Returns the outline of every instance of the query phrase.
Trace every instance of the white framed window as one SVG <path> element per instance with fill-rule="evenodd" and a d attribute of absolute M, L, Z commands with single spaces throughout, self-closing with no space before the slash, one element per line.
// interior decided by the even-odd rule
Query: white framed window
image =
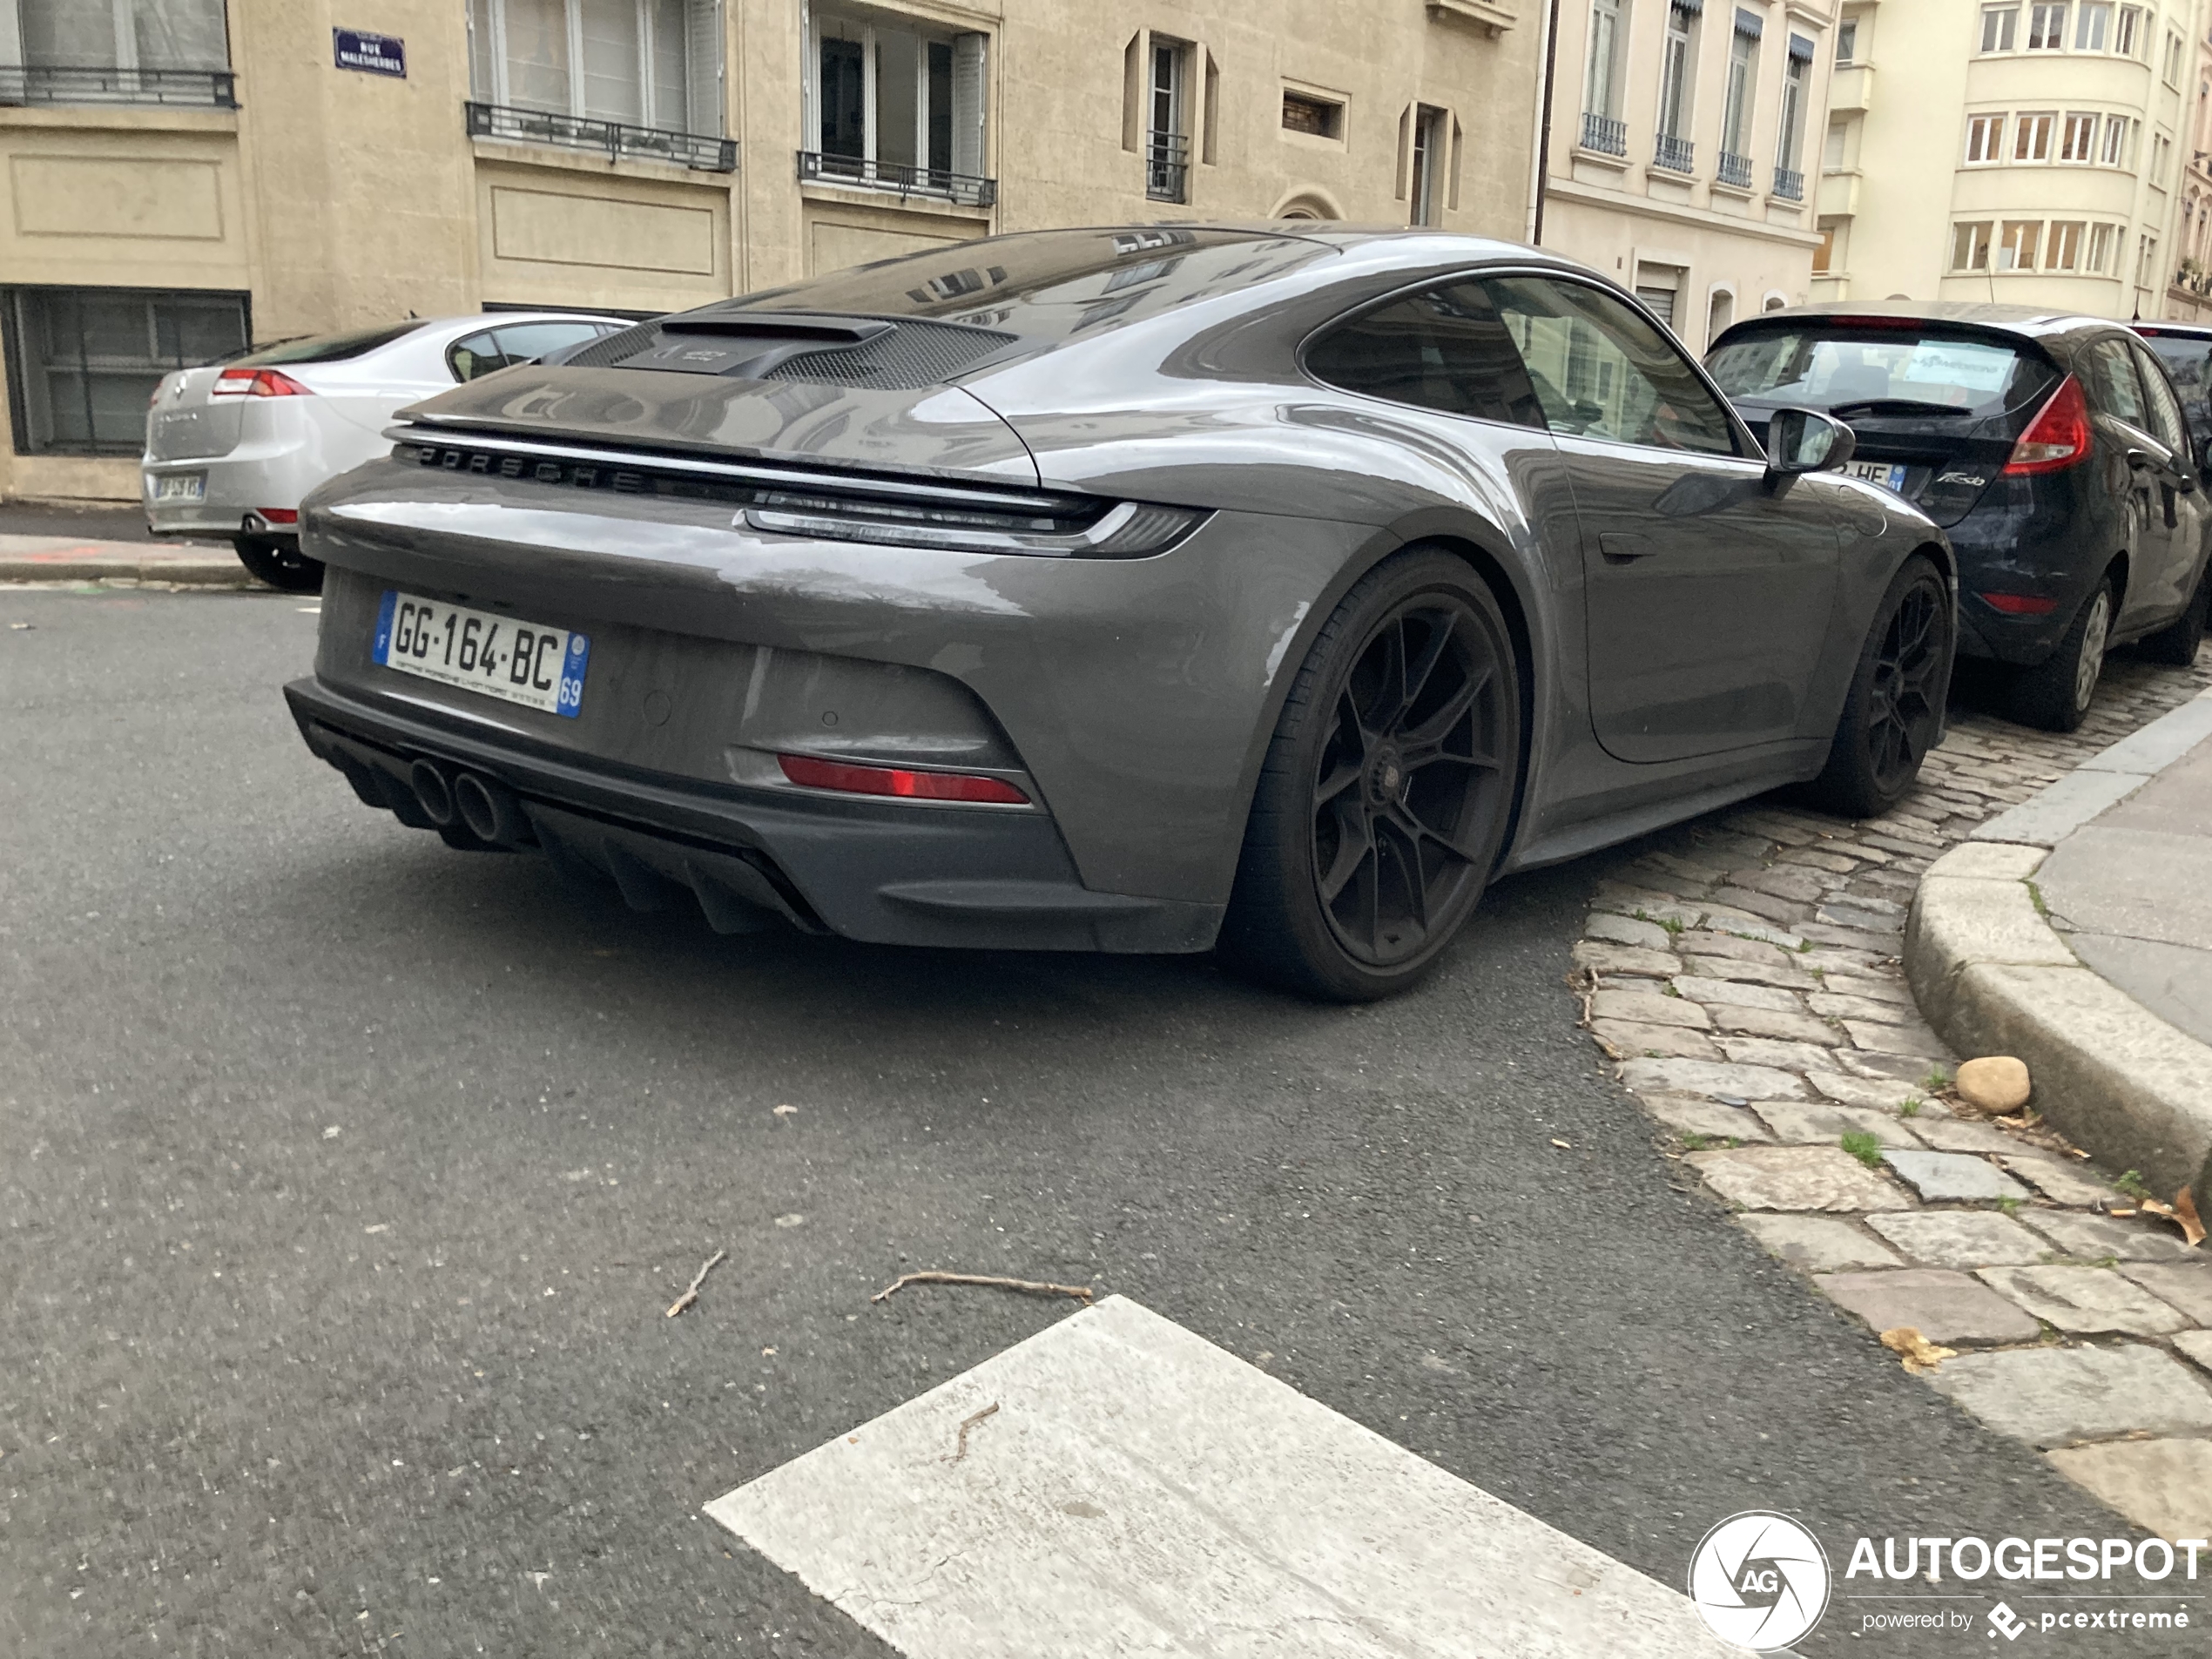
<path fill-rule="evenodd" d="M 1757 14 L 1740 9 L 1736 13 L 1724 85 L 1721 145 L 1724 155 L 1742 159 L 1748 157 L 1752 111 L 1756 91 L 1757 57 L 1764 24 Z M 1749 184 L 1748 174 L 1738 182 Z"/>
<path fill-rule="evenodd" d="M 2131 57 L 2137 56 L 2142 32 L 2142 8 L 2132 5 L 2121 5 L 2116 17 L 2113 49 L 2116 53 Z"/>
<path fill-rule="evenodd" d="M 2029 10 L 2027 50 L 2060 51 L 2064 47 L 2067 10 L 2066 0 L 2048 0 L 2032 5 Z"/>
<path fill-rule="evenodd" d="M 1811 66 L 1814 51 L 1813 43 L 1805 37 L 1791 35 L 1788 44 L 1788 57 L 1783 84 L 1777 138 L 1777 168 L 1793 173 L 1801 172 Z"/>
<path fill-rule="evenodd" d="M 2020 8 L 2016 4 L 1984 7 L 1981 16 L 1980 52 L 2012 52 L 2016 47 Z"/>
<path fill-rule="evenodd" d="M 2094 112 L 2069 111 L 2064 116 L 2060 129 L 2058 160 L 2063 163 L 2088 164 L 2094 162 L 2101 118 Z"/>
<path fill-rule="evenodd" d="M 1411 125 L 1408 170 L 1409 223 L 1415 226 L 1440 226 L 1446 199 L 1453 122 L 1448 111 L 1433 106 L 1416 104 L 1409 112 Z"/>
<path fill-rule="evenodd" d="M 2113 18 L 2114 6 L 2111 0 L 2082 0 L 2078 9 L 2074 49 L 2080 51 L 2105 51 L 2107 48 Z"/>
<path fill-rule="evenodd" d="M 2106 116 L 2099 159 L 2101 165 L 2126 168 L 2131 164 L 2133 151 L 2133 133 L 2135 124 L 2130 118 L 2114 114 Z"/>
<path fill-rule="evenodd" d="M 1950 269 L 1959 272 L 1984 272 L 1990 267 L 1993 225 L 1988 221 L 1972 221 L 1954 224 Z"/>
<path fill-rule="evenodd" d="M 2108 223 L 2091 224 L 2088 233 L 2086 268 L 2092 273 L 2111 273 L 2116 239 L 2116 226 Z"/>
<path fill-rule="evenodd" d="M 2168 86 L 2179 88 L 2182 77 L 2184 51 L 2183 38 L 2179 33 L 2169 31 L 2166 37 L 2163 71 L 2163 79 Z"/>
<path fill-rule="evenodd" d="M 2171 141 L 2165 134 L 2154 134 L 2151 161 L 2148 177 L 2151 184 L 2161 186 L 2165 184 L 2172 145 Z"/>
<path fill-rule="evenodd" d="M 1696 73 L 1696 35 L 1698 13 L 1682 0 L 1670 0 L 1662 50 L 1657 133 L 1661 138 L 1679 142 L 1688 138 L 1691 116 L 1691 99 Z"/>
<path fill-rule="evenodd" d="M 2051 158 L 2054 132 L 2057 118 L 2054 111 L 2022 111 L 2014 118 L 2014 135 L 2011 159 L 2016 163 L 2046 163 Z"/>
<path fill-rule="evenodd" d="M 938 27 L 920 18 L 891 12 L 836 10 L 815 14 L 809 57 L 807 143 L 801 153 L 806 175 L 828 182 L 942 196 L 988 205 L 993 195 L 983 178 L 986 35 Z"/>
<path fill-rule="evenodd" d="M 1835 60 L 1838 66 L 1850 66 L 1855 64 L 1856 59 L 1858 22 L 1855 18 L 1842 22 L 1838 27 Z"/>
<path fill-rule="evenodd" d="M 2155 236 L 2146 233 L 2139 237 L 2136 268 L 2134 279 L 2135 287 L 2142 287 L 2151 286 L 2156 262 L 2158 239 Z"/>
<path fill-rule="evenodd" d="M 496 105 L 667 132 L 719 136 L 723 127 L 720 91 L 721 44 L 719 9 L 715 0 L 470 0 L 471 81 L 479 101 Z"/>
<path fill-rule="evenodd" d="M 1143 152 L 1147 167 L 1147 194 L 1150 199 L 1180 203 L 1189 201 L 1190 125 L 1190 82 L 1193 48 L 1190 43 L 1156 34 L 1150 37 L 1145 71 Z"/>
<path fill-rule="evenodd" d="M 2050 225 L 2047 242 L 2045 265 L 2047 270 L 2070 272 L 2079 269 L 2083 251 L 2084 223 L 2080 221 L 2054 221 Z"/>
<path fill-rule="evenodd" d="M 1592 0 L 1583 110 L 1588 113 L 1608 119 L 1619 118 L 1627 19 L 1624 0 Z"/>
<path fill-rule="evenodd" d="M 2032 271 L 2036 268 L 2042 232 L 2042 221 L 2013 220 L 2003 222 L 1996 257 L 1996 268 L 2000 271 Z"/>
<path fill-rule="evenodd" d="M 1969 165 L 1986 165 L 2001 161 L 2006 116 L 2002 112 L 1972 115 L 1968 118 L 1966 162 Z"/>

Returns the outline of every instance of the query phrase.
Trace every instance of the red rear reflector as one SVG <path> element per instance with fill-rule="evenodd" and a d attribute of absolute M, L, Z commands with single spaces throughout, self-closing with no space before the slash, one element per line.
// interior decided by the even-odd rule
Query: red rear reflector
<path fill-rule="evenodd" d="M 212 396 L 282 397 L 312 395 L 311 390 L 281 372 L 273 369 L 233 368 L 222 371 L 210 392 Z"/>
<path fill-rule="evenodd" d="M 296 524 L 299 516 L 297 509 L 270 508 L 256 509 L 256 515 L 270 525 Z"/>
<path fill-rule="evenodd" d="M 2048 473 L 2065 469 L 2089 457 L 2092 438 L 2086 401 L 2079 381 L 2070 374 L 2059 386 L 2016 444 L 2002 474 L 2013 476 Z"/>
<path fill-rule="evenodd" d="M 1997 592 L 1984 592 L 1977 596 L 2001 614 L 2020 616 L 2037 616 L 2051 614 L 2056 608 L 2059 602 L 2054 598 Z"/>
<path fill-rule="evenodd" d="M 782 754 L 777 758 L 787 779 L 805 786 L 864 794 L 921 799 L 1028 805 L 1028 797 L 1001 779 L 979 775 L 898 769 L 831 761 L 806 756 Z"/>

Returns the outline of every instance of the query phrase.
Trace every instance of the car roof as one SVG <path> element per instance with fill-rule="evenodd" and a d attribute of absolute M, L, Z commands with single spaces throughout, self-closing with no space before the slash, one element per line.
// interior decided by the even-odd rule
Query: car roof
<path fill-rule="evenodd" d="M 1829 301 L 1766 312 L 1739 320 L 1729 332 L 1767 323 L 1834 317 L 1870 317 L 1958 324 L 2038 340 L 2055 338 L 2076 333 L 2126 329 L 2128 325 L 2107 318 L 2043 307 L 1973 302 L 1888 300 Z"/>

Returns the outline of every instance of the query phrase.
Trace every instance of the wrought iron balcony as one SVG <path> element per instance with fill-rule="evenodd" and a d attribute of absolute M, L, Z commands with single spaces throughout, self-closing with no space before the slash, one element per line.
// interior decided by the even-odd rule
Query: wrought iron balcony
<path fill-rule="evenodd" d="M 1176 203 L 1188 202 L 1188 140 L 1177 134 L 1153 132 L 1146 135 L 1146 192 L 1149 199 Z"/>
<path fill-rule="evenodd" d="M 643 127 L 548 111 L 470 101 L 465 104 L 468 132 L 475 137 L 604 152 L 610 160 L 634 158 L 667 161 L 696 170 L 729 172 L 737 170 L 738 146 L 735 140 L 707 135 Z"/>
<path fill-rule="evenodd" d="M 1773 195 L 1792 201 L 1803 201 L 1804 195 L 1804 177 L 1803 172 L 1777 166 L 1774 172 Z"/>
<path fill-rule="evenodd" d="M 53 105 L 153 105 L 236 109 L 235 74 L 229 70 L 139 69 L 92 66 L 0 66 L 0 105 L 13 106 Z"/>
<path fill-rule="evenodd" d="M 1752 186 L 1753 164 L 1749 157 L 1735 154 L 1723 150 L 1718 153 L 1717 180 L 1722 184 L 1748 190 Z"/>
<path fill-rule="evenodd" d="M 1694 172 L 1694 145 L 1692 141 L 1663 133 L 1656 134 L 1654 165 L 1663 170 L 1686 174 Z"/>
<path fill-rule="evenodd" d="M 884 192 L 904 198 L 920 197 L 988 209 L 995 204 L 996 181 L 993 179 L 954 173 L 948 170 L 869 160 L 865 158 L 803 151 L 798 152 L 799 178 L 804 182 L 819 182 Z"/>
<path fill-rule="evenodd" d="M 1581 146 L 1585 149 L 1605 154 L 1625 157 L 1627 153 L 1627 126 L 1625 122 L 1586 111 L 1582 117 Z"/>

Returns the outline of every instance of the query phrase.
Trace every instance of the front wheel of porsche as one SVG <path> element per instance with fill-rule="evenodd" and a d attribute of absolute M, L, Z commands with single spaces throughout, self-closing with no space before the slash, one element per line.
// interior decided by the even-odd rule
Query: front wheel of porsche
<path fill-rule="evenodd" d="M 1354 585 L 1322 629 L 1287 697 L 1261 773 L 1220 946 L 1224 954 L 1251 974 L 1318 999 L 1371 1001 L 1407 988 L 1430 971 L 1479 902 L 1503 845 L 1519 779 L 1522 711 L 1518 664 L 1504 616 L 1487 584 L 1461 560 L 1436 550 L 1396 555 Z"/>

